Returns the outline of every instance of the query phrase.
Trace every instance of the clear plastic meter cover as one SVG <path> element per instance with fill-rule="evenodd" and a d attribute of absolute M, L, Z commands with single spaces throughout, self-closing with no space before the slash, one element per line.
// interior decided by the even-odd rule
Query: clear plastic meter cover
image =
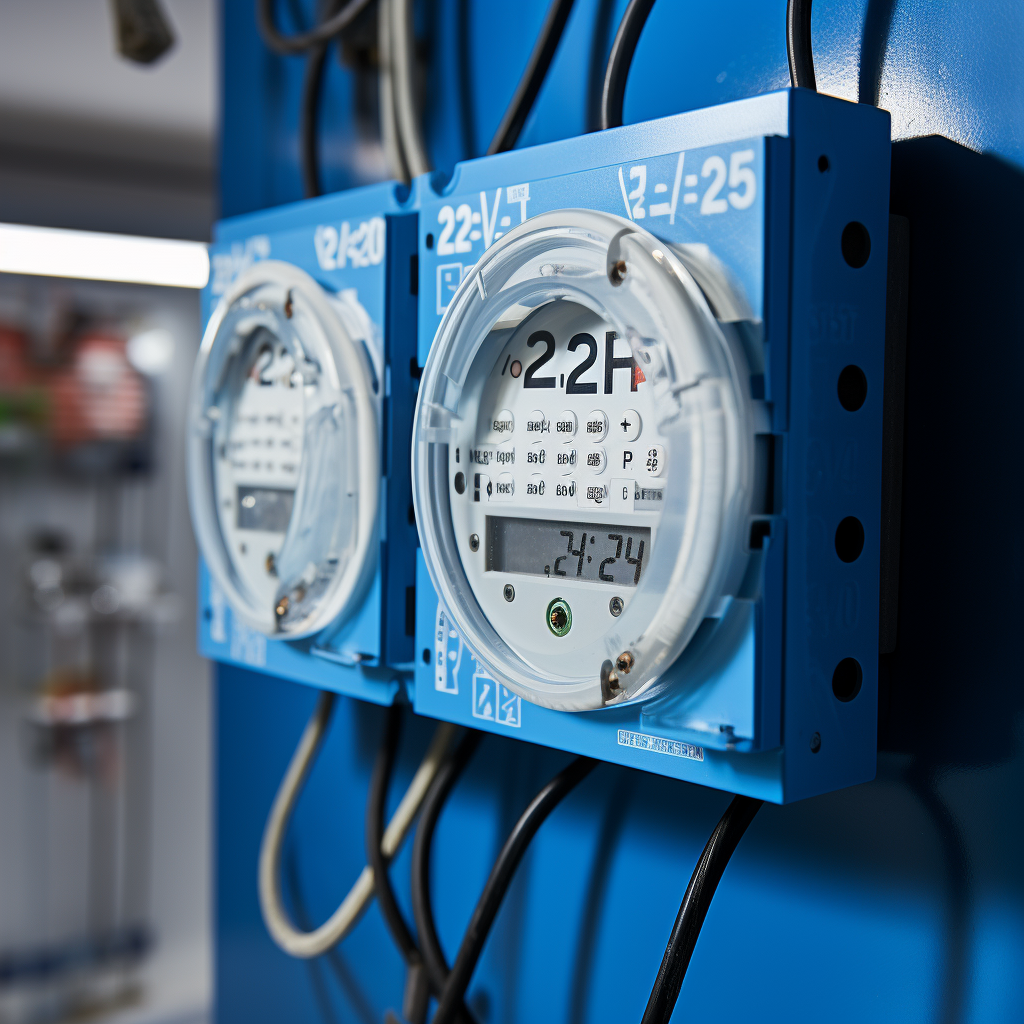
<path fill-rule="evenodd" d="M 379 502 L 379 367 L 372 364 L 372 326 L 361 306 L 349 295 L 330 296 L 308 274 L 289 264 L 270 260 L 257 263 L 241 275 L 224 297 L 208 324 L 194 372 L 188 442 L 190 504 L 201 553 L 236 614 L 251 627 L 286 639 L 314 633 L 340 617 L 358 599 L 370 573 Z"/>
<path fill-rule="evenodd" d="M 626 219 L 591 211 L 565 210 L 534 217 L 496 242 L 466 277 L 442 319 L 421 380 L 413 436 L 413 495 L 424 556 L 435 589 L 471 648 L 491 674 L 534 703 L 563 710 L 587 710 L 655 694 L 660 675 L 675 661 L 704 619 L 742 576 L 754 478 L 754 430 L 749 375 L 741 349 L 723 333 L 695 280 L 668 246 Z"/>

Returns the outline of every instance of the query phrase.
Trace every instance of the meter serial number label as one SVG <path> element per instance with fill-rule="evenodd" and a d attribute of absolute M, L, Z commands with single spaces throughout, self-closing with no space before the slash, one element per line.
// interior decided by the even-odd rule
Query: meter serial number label
<path fill-rule="evenodd" d="M 650 550 L 651 530 L 646 527 L 626 528 L 621 526 L 488 516 L 486 522 L 485 569 L 492 571 L 596 582 L 631 587 L 639 584 L 646 552 Z"/>

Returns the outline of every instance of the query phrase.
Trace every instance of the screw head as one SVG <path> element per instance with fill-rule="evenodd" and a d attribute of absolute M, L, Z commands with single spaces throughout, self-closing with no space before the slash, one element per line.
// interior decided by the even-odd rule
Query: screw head
<path fill-rule="evenodd" d="M 510 584 L 506 584 L 503 589 L 503 595 L 506 602 L 512 602 L 515 597 L 515 592 L 514 587 Z"/>
<path fill-rule="evenodd" d="M 469 541 L 470 551 L 476 552 L 479 548 L 479 536 L 475 533 L 470 535 Z"/>
<path fill-rule="evenodd" d="M 616 661 L 616 666 L 619 671 L 628 674 L 634 662 L 634 658 L 631 652 L 626 651 L 619 655 Z"/>
<path fill-rule="evenodd" d="M 286 615 L 290 604 L 288 596 L 286 595 L 281 597 L 275 609 L 277 617 L 280 618 Z"/>
<path fill-rule="evenodd" d="M 614 617 L 618 617 L 622 613 L 624 606 L 622 599 L 617 596 L 616 597 L 612 597 L 609 603 L 609 608 L 610 614 Z"/>
<path fill-rule="evenodd" d="M 627 265 L 625 260 L 619 259 L 609 267 L 609 276 L 613 284 L 618 284 L 625 280 L 627 273 Z"/>

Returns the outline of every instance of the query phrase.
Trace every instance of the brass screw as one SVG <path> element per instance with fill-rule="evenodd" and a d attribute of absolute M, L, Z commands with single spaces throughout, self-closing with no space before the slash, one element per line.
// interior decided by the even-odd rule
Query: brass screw
<path fill-rule="evenodd" d="M 628 674 L 634 663 L 634 658 L 630 651 L 626 651 L 619 655 L 616 661 L 616 667 L 623 673 Z"/>
<path fill-rule="evenodd" d="M 290 604 L 289 599 L 286 594 L 279 601 L 275 609 L 275 612 L 278 618 L 284 617 L 287 613 Z"/>
<path fill-rule="evenodd" d="M 613 284 L 621 283 L 625 278 L 627 274 L 627 265 L 625 260 L 620 259 L 610 266 L 609 275 Z"/>
<path fill-rule="evenodd" d="M 293 300 L 292 291 L 289 289 L 284 303 L 283 310 L 286 318 L 291 319 L 293 315 Z"/>
<path fill-rule="evenodd" d="M 607 681 L 610 689 L 614 691 L 620 690 L 619 679 L 618 674 L 614 671 L 610 671 L 607 676 Z"/>

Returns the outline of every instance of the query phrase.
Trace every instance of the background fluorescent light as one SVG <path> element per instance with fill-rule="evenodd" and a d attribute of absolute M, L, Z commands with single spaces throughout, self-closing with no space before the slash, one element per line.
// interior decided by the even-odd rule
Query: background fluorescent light
<path fill-rule="evenodd" d="M 206 285 L 209 275 L 209 260 L 206 244 L 196 242 L 4 224 L 0 224 L 0 272 L 79 279 L 98 280 L 198 289 Z"/>

